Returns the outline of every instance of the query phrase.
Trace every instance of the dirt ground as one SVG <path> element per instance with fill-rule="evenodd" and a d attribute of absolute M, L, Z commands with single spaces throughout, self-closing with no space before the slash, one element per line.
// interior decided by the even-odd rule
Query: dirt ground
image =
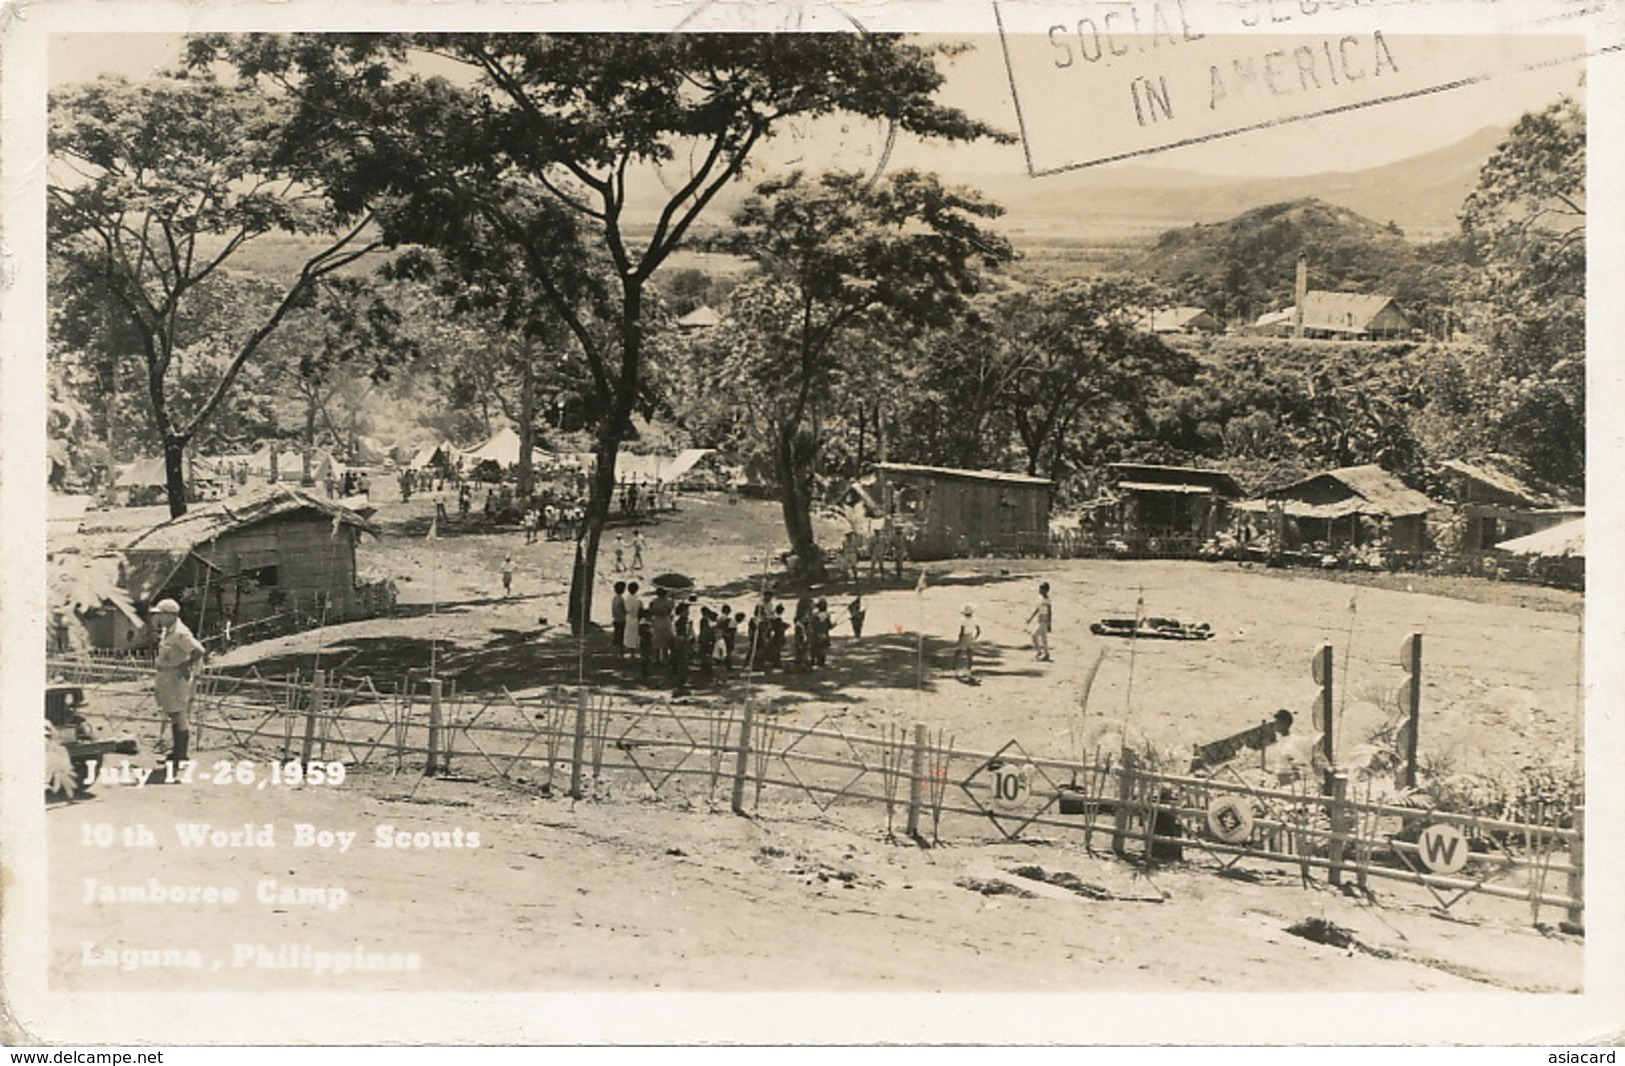
<path fill-rule="evenodd" d="M 1381 892 L 1374 903 L 1301 881 L 1298 871 L 1251 863 L 1227 878 L 1208 866 L 1170 866 L 1148 875 L 1122 861 L 1086 853 L 1075 840 L 967 841 L 931 848 L 896 843 L 790 806 L 749 819 L 699 805 L 572 801 L 486 785 L 368 772 L 339 787 L 265 791 L 235 787 L 103 788 L 95 801 L 51 811 L 52 983 L 61 989 L 306 989 L 452 991 L 1432 991 L 1581 989 L 1583 942 L 1533 926 L 1527 904 L 1473 897 L 1442 918 L 1423 895 Z M 826 673 L 769 675 L 756 690 L 800 725 L 828 719 L 848 729 L 923 721 L 969 749 L 991 750 L 1015 738 L 1030 752 L 1066 758 L 1122 727 L 1176 753 L 1257 723 L 1278 706 L 1309 713 L 1311 652 L 1324 641 L 1334 645 L 1344 752 L 1392 715 L 1399 643 L 1412 631 L 1425 634 L 1422 750 L 1436 764 L 1473 770 L 1579 758 L 1581 597 L 1549 590 L 1393 576 L 1355 581 L 1223 564 L 1073 560 L 972 560 L 929 564 L 921 592 L 916 572 L 864 587 L 870 615 L 861 641 L 839 626 Z M 395 677 L 434 658 L 461 689 L 524 691 L 578 679 L 652 696 L 613 661 L 601 632 L 576 641 L 562 624 L 570 546 L 452 522 L 426 541 L 431 502 L 381 504 L 384 539 L 362 547 L 363 570 L 400 583 L 399 614 L 234 649 L 214 665 L 276 673 L 319 665 L 348 676 Z M 743 608 L 762 581 L 762 558 L 782 545 L 774 504 L 699 496 L 646 525 L 645 576 L 676 569 L 695 578 L 702 598 Z M 300 945 L 343 953 L 359 942 L 370 952 L 417 957 L 417 969 L 321 974 L 237 959 L 238 945 Z M 246 901 L 233 907 L 85 903 L 85 878 L 113 878 L 120 882 L 237 885 Z M 1089 633 L 1088 622 L 1137 612 L 1208 623 L 1217 635 L 1205 642 L 1126 642 Z M 126 969 L 85 963 L 104 949 L 152 947 L 157 929 L 165 946 L 197 948 L 196 966 Z M 276 847 L 180 847 L 174 825 L 274 826 Z M 982 626 L 979 687 L 955 682 L 945 657 L 966 603 Z M 410 849 L 372 847 L 377 825 L 480 834 L 479 847 Z M 1035 662 L 1024 631 L 1040 579 L 1055 587 L 1054 662 Z M 254 901 L 264 882 L 345 888 L 339 907 Z M 104 849 L 84 842 L 95 823 L 152 827 L 157 847 Z M 350 852 L 292 845 L 296 824 L 359 831 Z M 1334 947 L 1287 932 L 1316 918 L 1350 931 L 1355 940 Z M 1018 872 L 1072 873 L 1092 890 L 1083 895 Z M 513 597 L 503 598 L 498 568 L 509 551 L 519 565 Z M 609 551 L 594 615 L 608 623 Z M 850 587 L 822 589 L 841 618 Z M 740 683 L 698 701 L 738 700 Z"/>

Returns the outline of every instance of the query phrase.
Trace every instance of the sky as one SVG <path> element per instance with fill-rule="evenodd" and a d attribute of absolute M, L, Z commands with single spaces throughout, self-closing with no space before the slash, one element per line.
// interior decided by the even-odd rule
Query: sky
<path fill-rule="evenodd" d="M 1501 72 L 1482 83 L 1398 102 L 1158 151 L 1103 166 L 1149 166 L 1224 175 L 1262 177 L 1365 169 L 1446 146 L 1489 126 L 1508 126 L 1524 113 L 1540 109 L 1563 93 L 1583 93 L 1580 62 L 1556 63 L 1525 72 L 1520 68 L 1582 51 L 1583 41 L 1568 37 L 1414 38 L 1406 44 L 1407 55 L 1484 57 L 1483 69 Z M 182 40 L 173 34 L 54 34 L 47 57 L 53 86 L 89 80 L 104 72 L 141 78 L 178 62 Z M 939 98 L 1011 133 L 1019 130 L 1004 48 L 996 34 L 966 36 L 973 49 L 944 64 L 948 76 Z M 922 144 L 903 139 L 892 148 L 891 166 L 919 166 L 955 179 L 1026 172 L 1022 146 Z M 873 126 L 826 124 L 807 131 L 804 138 L 784 137 L 770 150 L 784 160 L 860 162 L 877 152 L 885 133 Z M 1083 105 L 1046 100 L 1039 81 L 1037 92 L 1025 89 L 1027 114 L 1077 116 L 1078 152 L 1087 147 L 1092 117 Z M 1070 145 L 1059 145 L 1060 161 L 1071 162 Z M 832 138 L 843 143 L 832 155 L 828 146 Z"/>

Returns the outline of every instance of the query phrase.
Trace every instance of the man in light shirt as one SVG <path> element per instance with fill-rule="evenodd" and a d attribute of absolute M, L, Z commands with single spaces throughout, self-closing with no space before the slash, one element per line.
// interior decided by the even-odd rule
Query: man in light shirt
<path fill-rule="evenodd" d="M 153 618 L 160 631 L 155 667 L 155 694 L 158 705 L 167 718 L 172 732 L 173 742 L 169 761 L 178 764 L 189 757 L 189 733 L 188 716 L 196 671 L 205 656 L 205 649 L 179 616 L 180 608 L 174 599 L 163 599 L 153 607 Z"/>

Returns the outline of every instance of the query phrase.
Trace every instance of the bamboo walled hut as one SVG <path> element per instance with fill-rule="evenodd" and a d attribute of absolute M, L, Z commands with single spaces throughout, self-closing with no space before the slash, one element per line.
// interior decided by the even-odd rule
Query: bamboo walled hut
<path fill-rule="evenodd" d="M 1121 536 L 1131 550 L 1150 550 L 1154 545 L 1157 551 L 1190 551 L 1213 539 L 1228 525 L 1230 504 L 1245 495 L 1232 476 L 1222 471 L 1189 467 L 1113 462 L 1106 469 L 1117 502 L 1115 518 Z"/>
<path fill-rule="evenodd" d="M 309 616 L 332 622 L 364 614 L 365 603 L 357 584 L 356 544 L 360 534 L 379 532 L 362 515 L 302 491 L 281 487 L 257 497 L 200 506 L 143 532 L 125 548 L 123 585 L 133 603 L 145 607 L 167 596 L 181 603 L 183 618 L 200 634 L 229 624 L 242 625 L 278 616 Z"/>
<path fill-rule="evenodd" d="M 1023 554 L 1048 548 L 1050 506 L 1055 483 L 1046 479 L 996 471 L 959 469 L 898 463 L 880 463 L 876 467 L 880 480 L 881 498 L 887 502 L 892 516 L 911 538 L 911 555 L 918 560 L 939 559 L 978 553 Z"/>

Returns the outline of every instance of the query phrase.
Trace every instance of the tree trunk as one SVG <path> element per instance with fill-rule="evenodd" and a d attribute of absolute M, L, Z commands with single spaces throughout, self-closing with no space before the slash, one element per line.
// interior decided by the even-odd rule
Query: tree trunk
<path fill-rule="evenodd" d="M 813 468 L 816 455 L 816 437 L 792 418 L 779 433 L 775 447 L 775 459 L 780 486 L 781 508 L 794 559 L 794 574 L 798 579 L 819 583 L 827 579 L 822 550 L 817 545 L 812 526 Z"/>
<path fill-rule="evenodd" d="M 533 461 L 535 410 L 535 376 L 533 358 L 532 343 L 527 337 L 523 342 L 523 373 L 518 424 L 519 450 L 517 477 L 517 495 L 521 509 L 526 509 L 533 491 L 534 465 Z"/>
<path fill-rule="evenodd" d="M 591 619 L 597 551 L 608 517 L 616 483 L 616 462 L 620 445 L 631 426 L 630 418 L 641 375 L 641 283 L 623 279 L 623 303 L 621 321 L 622 345 L 621 373 L 606 404 L 595 447 L 595 465 L 584 522 L 585 528 L 579 533 L 568 601 L 568 617 L 574 635 L 584 633 Z"/>
<path fill-rule="evenodd" d="M 179 517 L 187 512 L 187 491 L 184 456 L 189 438 L 166 433 L 163 439 L 166 490 L 171 517 Z"/>

